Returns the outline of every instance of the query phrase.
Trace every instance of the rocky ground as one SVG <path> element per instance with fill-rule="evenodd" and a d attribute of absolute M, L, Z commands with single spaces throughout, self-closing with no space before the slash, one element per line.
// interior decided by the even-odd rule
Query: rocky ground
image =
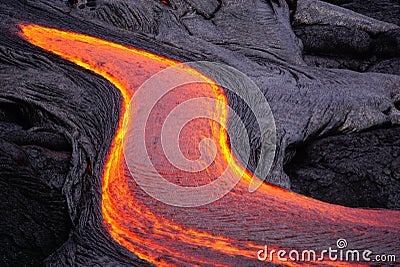
<path fill-rule="evenodd" d="M 0 102 L 0 204 L 0 266 L 33 266 L 56 263 L 91 265 L 109 263 L 147 265 L 110 241 L 97 229 L 102 229 L 100 214 L 101 171 L 117 123 L 120 97 L 111 84 L 99 76 L 28 44 L 17 35 L 19 23 L 34 23 L 79 32 L 146 50 L 182 61 L 207 60 L 226 63 L 248 75 L 262 90 L 269 102 L 276 121 L 278 142 L 275 162 L 267 181 L 317 199 L 346 206 L 400 209 L 400 145 L 399 136 L 400 114 L 400 27 L 400 2 L 395 0 L 375 1 L 329 0 L 328 10 L 342 14 L 340 20 L 328 16 L 327 21 L 309 21 L 297 14 L 292 2 L 292 14 L 286 1 L 227 1 L 175 0 L 163 1 L 87 0 L 53 1 L 5 0 L 0 3 L 0 28 L 3 33 L 0 39 L 0 73 L 1 79 Z M 256 159 L 262 145 L 251 117 L 246 126 L 251 134 L 252 153 Z M 351 20 L 355 15 L 337 7 L 345 8 L 375 19 L 367 27 L 359 21 Z M 244 115 L 249 111 L 230 96 L 229 103 Z M 94 243 L 100 249 L 90 250 Z"/>

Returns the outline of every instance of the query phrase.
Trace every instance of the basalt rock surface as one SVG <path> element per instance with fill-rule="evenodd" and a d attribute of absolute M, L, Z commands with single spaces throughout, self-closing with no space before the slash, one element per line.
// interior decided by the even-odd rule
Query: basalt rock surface
<path fill-rule="evenodd" d="M 0 181 L 1 185 L 0 266 L 72 265 L 101 266 L 115 264 L 122 266 L 144 266 L 149 265 L 113 241 L 102 226 L 100 202 L 102 168 L 119 119 L 120 95 L 109 82 L 102 77 L 27 43 L 18 35 L 20 23 L 33 23 L 78 32 L 149 51 L 181 61 L 206 60 L 225 63 L 243 72 L 258 85 L 268 100 L 274 115 L 277 129 L 277 152 L 271 172 L 266 181 L 327 202 L 348 206 L 393 209 L 400 209 L 400 67 L 400 29 L 394 28 L 384 32 L 363 31 L 353 20 L 344 26 L 333 22 L 307 25 L 294 21 L 286 1 L 184 0 L 155 1 L 143 0 L 32 1 L 27 0 L 2 0 L 0 4 L 0 80 Z M 400 26 L 400 3 L 396 1 L 346 1 L 328 1 L 335 7 L 347 8 L 380 21 Z M 246 126 L 251 134 L 252 155 L 258 155 L 261 146 L 254 119 L 249 118 Z M 230 97 L 230 105 L 235 106 L 235 98 Z M 247 114 L 246 106 L 237 111 Z"/>

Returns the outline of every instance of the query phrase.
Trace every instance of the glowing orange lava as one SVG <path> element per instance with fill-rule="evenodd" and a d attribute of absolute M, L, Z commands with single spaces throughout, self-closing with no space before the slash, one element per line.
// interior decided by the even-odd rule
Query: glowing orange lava
<path fill-rule="evenodd" d="M 165 5 L 169 6 L 169 4 L 168 0 L 161 0 L 161 2 Z"/>
<path fill-rule="evenodd" d="M 204 137 L 212 138 L 218 146 L 214 164 L 204 171 L 196 173 L 185 173 L 173 168 L 162 155 L 160 143 L 148 148 L 155 154 L 152 161 L 165 176 L 175 182 L 180 183 L 175 178 L 179 176 L 195 183 L 203 183 L 219 174 L 227 167 L 232 169 L 238 175 L 243 174 L 242 180 L 231 192 L 217 201 L 204 206 L 193 208 L 183 208 L 166 205 L 148 196 L 136 185 L 125 166 L 122 150 L 122 139 L 125 133 L 121 123 L 128 121 L 130 115 L 126 111 L 132 96 L 144 81 L 161 70 L 179 63 L 173 60 L 144 51 L 84 35 L 36 25 L 19 25 L 22 31 L 21 36 L 31 43 L 77 64 L 102 76 L 111 82 L 120 91 L 123 98 L 120 122 L 103 172 L 102 197 L 102 214 L 105 225 L 114 240 L 141 258 L 160 266 L 257 266 L 264 264 L 257 260 L 257 252 L 267 245 L 269 249 L 299 250 L 312 249 L 319 251 L 335 246 L 336 239 L 345 238 L 352 247 L 358 249 L 368 249 L 378 253 L 394 254 L 399 247 L 400 219 L 400 211 L 354 209 L 325 203 L 296 194 L 266 183 L 253 193 L 248 192 L 251 174 L 235 161 L 227 163 L 231 156 L 224 127 L 206 120 L 200 120 L 186 129 L 182 144 L 186 145 L 183 150 L 188 151 L 187 156 L 196 157 L 196 150 L 190 149 Z M 148 131 L 150 137 L 156 137 L 160 130 L 157 120 L 164 118 L 174 105 L 187 99 L 205 96 L 227 103 L 223 90 L 195 70 L 187 68 L 188 72 L 204 79 L 209 84 L 197 85 L 189 85 L 165 98 L 151 118 Z M 346 266 L 356 266 L 357 262 L 336 262 L 325 260 L 321 262 L 282 262 L 275 256 L 272 262 L 285 265 Z M 220 111 L 220 122 L 226 122 L 227 110 Z M 204 106 L 212 114 L 220 107 Z"/>

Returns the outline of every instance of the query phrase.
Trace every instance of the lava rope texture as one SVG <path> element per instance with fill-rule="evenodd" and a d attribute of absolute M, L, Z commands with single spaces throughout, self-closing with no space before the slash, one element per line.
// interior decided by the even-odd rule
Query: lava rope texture
<path fill-rule="evenodd" d="M 123 138 L 125 133 L 123 122 L 129 120 L 128 116 L 136 116 L 127 111 L 131 99 L 137 89 L 149 78 L 160 71 L 180 63 L 177 61 L 147 52 L 85 35 L 32 24 L 20 25 L 22 37 L 34 45 L 46 50 L 102 76 L 113 84 L 122 94 L 121 117 L 102 175 L 102 215 L 104 224 L 115 241 L 139 257 L 159 266 L 252 266 L 259 265 L 258 254 L 268 245 L 269 250 L 284 249 L 288 251 L 294 249 L 299 251 L 310 249 L 321 250 L 330 246 L 335 248 L 336 240 L 345 238 L 353 248 L 370 250 L 376 253 L 386 254 L 395 253 L 400 246 L 400 211 L 357 209 L 335 205 L 308 198 L 266 183 L 252 193 L 248 191 L 251 173 L 234 161 L 235 168 L 243 174 L 239 183 L 227 194 L 219 200 L 200 207 L 184 208 L 165 204 L 150 197 L 135 183 L 125 165 L 123 149 Z M 168 165 L 167 159 L 161 155 L 160 145 L 157 138 L 146 144 L 154 149 L 152 161 L 160 172 L 172 172 L 162 174 L 173 182 L 203 184 L 226 168 L 230 164 L 226 160 L 230 153 L 224 127 L 208 120 L 200 119 L 182 130 L 183 148 L 188 150 L 186 156 L 195 158 L 199 157 L 198 151 L 189 147 L 197 144 L 204 137 L 210 138 L 218 144 L 214 163 L 203 171 L 185 176 L 186 180 L 176 181 L 175 169 Z M 148 124 L 150 135 L 159 133 L 161 128 L 156 121 L 164 119 L 174 106 L 191 98 L 204 96 L 228 103 L 222 89 L 216 88 L 208 78 L 189 68 L 196 75 L 204 78 L 209 84 L 184 87 L 185 91 L 178 89 L 165 98 L 153 115 Z M 281 261 L 276 257 L 267 260 L 273 263 L 291 266 L 303 265 L 328 266 L 355 266 L 369 264 L 361 262 L 330 261 L 326 256 L 320 261 Z M 198 108 L 209 108 L 211 113 L 215 111 L 215 106 L 204 106 Z M 220 116 L 228 116 L 222 112 Z"/>

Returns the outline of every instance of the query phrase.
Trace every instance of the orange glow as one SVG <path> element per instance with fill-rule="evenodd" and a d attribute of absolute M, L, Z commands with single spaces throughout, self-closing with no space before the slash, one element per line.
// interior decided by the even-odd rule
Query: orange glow
<path fill-rule="evenodd" d="M 168 0 L 161 0 L 161 1 L 164 5 L 169 6 L 169 4 Z"/>
<path fill-rule="evenodd" d="M 192 145 L 205 136 L 213 139 L 218 147 L 217 155 L 213 167 L 208 167 L 204 172 L 190 173 L 179 172 L 179 177 L 190 179 L 195 183 L 202 183 L 213 177 L 217 177 L 225 167 L 231 168 L 237 175 L 243 175 L 238 185 L 222 199 L 202 207 L 190 208 L 182 208 L 166 205 L 148 196 L 133 182 L 125 165 L 122 147 L 122 139 L 125 133 L 123 122 L 130 119 L 127 109 L 132 96 L 142 83 L 159 71 L 178 64 L 179 62 L 144 51 L 81 34 L 35 25 L 19 25 L 22 31 L 20 35 L 29 42 L 102 76 L 113 84 L 122 94 L 121 118 L 103 170 L 102 185 L 102 213 L 104 224 L 114 240 L 138 256 L 158 266 L 197 266 L 202 265 L 225 266 L 261 265 L 257 258 L 257 252 L 267 244 L 270 249 L 316 249 L 325 249 L 335 243 L 338 238 L 343 238 L 374 251 L 387 247 L 387 242 L 396 242 L 400 233 L 400 211 L 353 209 L 325 203 L 299 195 L 266 183 L 253 193 L 247 191 L 253 175 L 241 166 L 236 159 L 230 163 L 231 154 L 228 143 L 225 126 L 228 111 L 223 106 L 217 107 L 205 106 L 211 113 L 220 114 L 221 126 L 203 119 L 196 122 L 188 136 L 183 136 L 184 144 Z M 178 102 L 190 98 L 205 96 L 217 99 L 223 103 L 228 103 L 223 90 L 206 77 L 194 69 L 186 68 L 187 73 L 202 78 L 207 84 L 185 86 L 166 98 L 159 110 L 160 116 L 165 116 L 167 111 L 175 105 L 167 99 Z M 178 172 L 167 163 L 165 158 L 155 156 L 153 162 L 164 172 Z M 160 130 L 156 122 L 159 117 L 152 117 L 150 122 L 154 122 L 148 130 L 150 134 L 156 136 Z M 323 266 L 358 266 L 354 263 L 333 262 L 325 260 Z M 301 262 L 281 262 L 275 257 L 273 262 L 290 266 L 302 265 Z M 159 145 L 153 148 L 154 156 L 162 152 Z M 302 264 L 320 266 L 322 262 L 309 262 Z M 179 183 L 174 175 L 170 175 L 173 182 Z M 360 235 L 364 241 L 360 243 Z"/>

